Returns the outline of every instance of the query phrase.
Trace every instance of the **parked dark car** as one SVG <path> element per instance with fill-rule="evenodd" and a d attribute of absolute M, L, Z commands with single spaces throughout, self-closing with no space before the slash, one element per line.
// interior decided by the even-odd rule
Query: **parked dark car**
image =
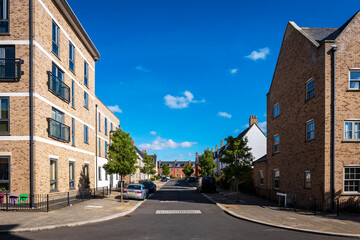
<path fill-rule="evenodd" d="M 142 183 L 149 191 L 149 193 L 154 193 L 156 190 L 156 185 L 152 182 L 144 182 Z"/>
<path fill-rule="evenodd" d="M 214 177 L 201 177 L 203 178 L 199 178 L 197 186 L 197 191 L 202 192 L 216 192 L 216 182 Z"/>
<path fill-rule="evenodd" d="M 165 177 L 162 177 L 161 182 L 167 182 L 169 180 Z"/>
<path fill-rule="evenodd" d="M 195 182 L 195 177 L 189 177 L 188 180 L 188 182 Z"/>

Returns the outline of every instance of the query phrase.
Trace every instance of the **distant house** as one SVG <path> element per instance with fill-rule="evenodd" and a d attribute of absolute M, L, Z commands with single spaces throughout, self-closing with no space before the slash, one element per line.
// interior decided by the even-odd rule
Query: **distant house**
<path fill-rule="evenodd" d="M 185 164 L 190 163 L 192 166 L 194 170 L 193 176 L 194 174 L 195 176 L 195 162 L 193 161 L 176 161 L 178 160 L 172 161 L 163 161 L 159 160 L 158 165 L 158 174 L 162 174 L 162 167 L 165 163 L 166 164 L 169 166 L 170 174 L 171 175 L 174 177 L 178 178 L 182 178 L 186 177 L 182 170 Z"/>
<path fill-rule="evenodd" d="M 251 152 L 254 158 L 253 161 L 256 161 L 266 155 L 266 146 L 267 138 L 265 134 L 259 127 L 257 124 L 257 116 L 250 116 L 249 123 L 249 127 L 240 133 L 237 137 L 239 139 L 247 139 L 248 141 L 247 145 L 251 148 Z M 221 144 L 219 150 L 217 145 L 215 146 L 215 150 L 213 154 L 213 158 L 216 165 L 216 168 L 214 172 L 215 175 L 221 175 L 221 170 L 227 165 L 223 163 L 222 164 L 221 159 L 224 156 L 220 153 L 227 148 L 227 143 L 225 146 L 223 140 L 221 140 Z"/>

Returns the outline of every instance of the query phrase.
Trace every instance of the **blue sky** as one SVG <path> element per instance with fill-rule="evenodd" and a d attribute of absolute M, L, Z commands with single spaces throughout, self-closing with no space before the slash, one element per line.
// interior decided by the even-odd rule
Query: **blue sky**
<path fill-rule="evenodd" d="M 229 135 L 234 135 L 245 129 L 250 115 L 257 115 L 261 127 L 266 128 L 266 95 L 270 85 L 287 22 L 294 21 L 301 27 L 339 27 L 353 15 L 360 7 L 359 1 L 325 1 L 296 1 L 176 0 L 108 0 L 100 4 L 94 0 L 67 0 L 101 54 L 101 60 L 96 63 L 96 95 L 108 106 L 117 106 L 122 112 L 115 113 L 120 119 L 122 128 L 130 134 L 139 148 L 158 155 L 160 160 L 194 160 L 195 152 L 201 153 L 207 147 L 213 147 Z"/>

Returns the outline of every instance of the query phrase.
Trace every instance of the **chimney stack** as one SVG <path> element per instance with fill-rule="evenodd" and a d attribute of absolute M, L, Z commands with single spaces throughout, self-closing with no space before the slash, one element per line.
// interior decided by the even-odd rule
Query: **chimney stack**
<path fill-rule="evenodd" d="M 198 157 L 198 152 L 196 152 L 196 157 Z"/>
<path fill-rule="evenodd" d="M 253 125 L 253 124 L 257 124 L 257 116 L 256 115 L 252 115 L 251 117 L 250 115 L 249 123 L 249 127 Z"/>
<path fill-rule="evenodd" d="M 143 153 L 146 154 L 147 154 L 146 150 L 142 150 Z"/>
<path fill-rule="evenodd" d="M 132 143 L 134 145 L 135 145 L 133 140 Z"/>
<path fill-rule="evenodd" d="M 224 145 L 224 142 L 222 138 L 221 143 L 221 149 Z"/>
<path fill-rule="evenodd" d="M 215 149 L 216 152 L 218 150 L 218 146 L 216 144 Z"/>

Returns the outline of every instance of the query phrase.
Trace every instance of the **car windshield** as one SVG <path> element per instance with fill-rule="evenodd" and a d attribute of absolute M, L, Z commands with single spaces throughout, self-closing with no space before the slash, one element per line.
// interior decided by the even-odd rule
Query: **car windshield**
<path fill-rule="evenodd" d="M 214 179 L 212 178 L 204 178 L 202 179 L 203 183 L 213 183 L 214 181 Z"/>
<path fill-rule="evenodd" d="M 132 189 L 141 190 L 141 186 L 139 185 L 130 185 L 126 188 L 128 189 Z"/>

